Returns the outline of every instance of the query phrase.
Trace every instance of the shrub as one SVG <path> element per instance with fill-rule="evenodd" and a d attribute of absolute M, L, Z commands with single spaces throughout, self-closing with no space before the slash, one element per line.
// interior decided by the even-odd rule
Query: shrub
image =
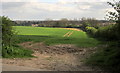
<path fill-rule="evenodd" d="M 0 17 L 2 20 L 2 47 L 4 48 L 9 47 L 14 43 L 12 42 L 16 39 L 13 38 L 15 34 L 14 33 L 12 30 L 13 30 L 12 27 L 13 23 L 12 22 L 8 17 L 3 16 L 1 17 Z"/>
<path fill-rule="evenodd" d="M 32 55 L 31 56 L 32 52 L 32 51 L 25 49 L 24 49 L 20 47 L 16 47 L 13 45 L 17 44 L 15 42 L 16 38 L 15 40 L 16 31 L 15 33 L 12 27 L 13 23 L 14 24 L 9 18 L 4 16 L 0 16 L 1 20 L 2 20 L 2 24 L 1 23 L 0 25 L 2 25 L 2 53 L 2 57 L 8 58 L 9 57 L 31 57 Z"/>
<path fill-rule="evenodd" d="M 100 27 L 96 33 L 96 37 L 102 38 L 106 40 L 114 40 L 118 38 L 117 36 L 116 29 L 115 25 L 108 25 L 110 26 Z"/>
<path fill-rule="evenodd" d="M 118 35 L 117 31 L 118 33 L 116 25 L 107 25 L 109 26 L 100 27 L 97 29 L 93 27 L 86 27 L 86 31 L 90 36 L 98 38 L 105 40 L 118 40 L 119 39 Z"/>
<path fill-rule="evenodd" d="M 105 70 L 103 69 L 107 70 L 116 71 L 119 71 L 115 73 L 119 73 L 120 71 L 120 60 L 119 55 L 120 57 L 120 52 L 119 48 L 120 42 L 111 42 L 106 44 L 110 45 L 106 47 L 99 47 L 99 49 L 95 54 L 91 55 L 89 59 L 86 60 L 86 64 L 91 65 L 98 66 L 102 69 Z"/>
<path fill-rule="evenodd" d="M 11 47 L 7 47 L 2 50 L 2 56 L 5 58 L 14 58 L 19 57 L 20 58 L 29 57 L 33 57 L 31 54 L 34 52 L 31 50 L 25 49 L 17 45 L 15 45 Z"/>
<path fill-rule="evenodd" d="M 93 27 L 86 27 L 86 31 L 89 35 L 93 36 L 96 36 L 97 29 Z"/>

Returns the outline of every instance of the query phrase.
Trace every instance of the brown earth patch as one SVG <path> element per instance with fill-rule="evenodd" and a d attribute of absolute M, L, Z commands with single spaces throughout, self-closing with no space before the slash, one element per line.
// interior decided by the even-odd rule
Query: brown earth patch
<path fill-rule="evenodd" d="M 26 42 L 24 43 L 18 44 L 28 49 L 32 49 L 34 52 L 34 54 L 33 55 L 37 57 L 35 58 L 28 58 L 22 59 L 18 58 L 12 59 L 3 59 L 3 64 L 13 65 L 18 66 L 22 66 L 35 68 L 39 69 L 52 70 L 59 71 L 57 70 L 62 71 L 88 71 L 97 70 L 95 69 L 100 70 L 96 68 L 92 68 L 88 66 L 87 67 L 84 63 L 84 60 L 88 58 L 90 54 L 94 53 L 96 49 L 97 48 L 79 48 L 74 45 L 68 44 L 63 44 L 48 46 L 43 43 L 36 43 L 30 42 Z"/>

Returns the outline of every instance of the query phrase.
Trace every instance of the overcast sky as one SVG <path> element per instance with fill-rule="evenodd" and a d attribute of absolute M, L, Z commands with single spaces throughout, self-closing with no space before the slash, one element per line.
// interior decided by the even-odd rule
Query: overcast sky
<path fill-rule="evenodd" d="M 113 10 L 113 8 L 111 8 L 107 3 L 106 4 L 107 0 L 3 0 L 2 3 L 2 15 L 8 16 L 9 17 L 14 20 L 43 20 L 48 18 L 51 19 L 58 19 L 65 18 L 72 19 L 77 18 L 88 17 L 100 19 L 104 19 L 105 15 L 107 10 Z"/>

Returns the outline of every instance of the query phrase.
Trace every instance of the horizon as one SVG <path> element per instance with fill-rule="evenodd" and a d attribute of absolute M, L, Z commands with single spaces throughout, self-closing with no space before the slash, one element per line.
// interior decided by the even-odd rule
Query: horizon
<path fill-rule="evenodd" d="M 42 19 L 32 20 L 26 19 L 28 20 L 13 20 L 11 21 L 60 21 L 62 19 L 58 19 L 56 20 L 57 19 L 47 20 L 43 19 L 43 20 Z M 97 19 L 95 20 L 101 21 L 101 20 L 105 21 L 109 21 L 108 20 L 104 19 L 99 19 L 99 20 Z M 81 21 L 81 19 L 79 20 L 73 20 L 75 19 L 69 20 L 68 18 L 68 21 Z"/>

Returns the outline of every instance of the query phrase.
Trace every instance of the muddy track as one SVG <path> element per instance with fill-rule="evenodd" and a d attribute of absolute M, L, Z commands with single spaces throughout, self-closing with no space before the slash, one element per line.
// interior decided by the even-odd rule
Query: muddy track
<path fill-rule="evenodd" d="M 89 67 L 84 64 L 84 60 L 88 58 L 90 55 L 91 54 L 95 52 L 96 48 L 79 48 L 74 45 L 68 44 L 63 44 L 48 46 L 43 43 L 36 43 L 30 42 L 26 42 L 24 43 L 18 44 L 28 49 L 32 49 L 34 52 L 34 54 L 32 55 L 36 56 L 36 58 L 18 59 L 19 58 L 11 59 L 3 59 L 3 64 L 11 65 L 16 66 L 22 66 L 35 68 L 39 69 L 52 70 L 59 71 L 57 70 L 62 71 L 87 71 L 100 70 L 96 68 L 93 68 Z"/>

